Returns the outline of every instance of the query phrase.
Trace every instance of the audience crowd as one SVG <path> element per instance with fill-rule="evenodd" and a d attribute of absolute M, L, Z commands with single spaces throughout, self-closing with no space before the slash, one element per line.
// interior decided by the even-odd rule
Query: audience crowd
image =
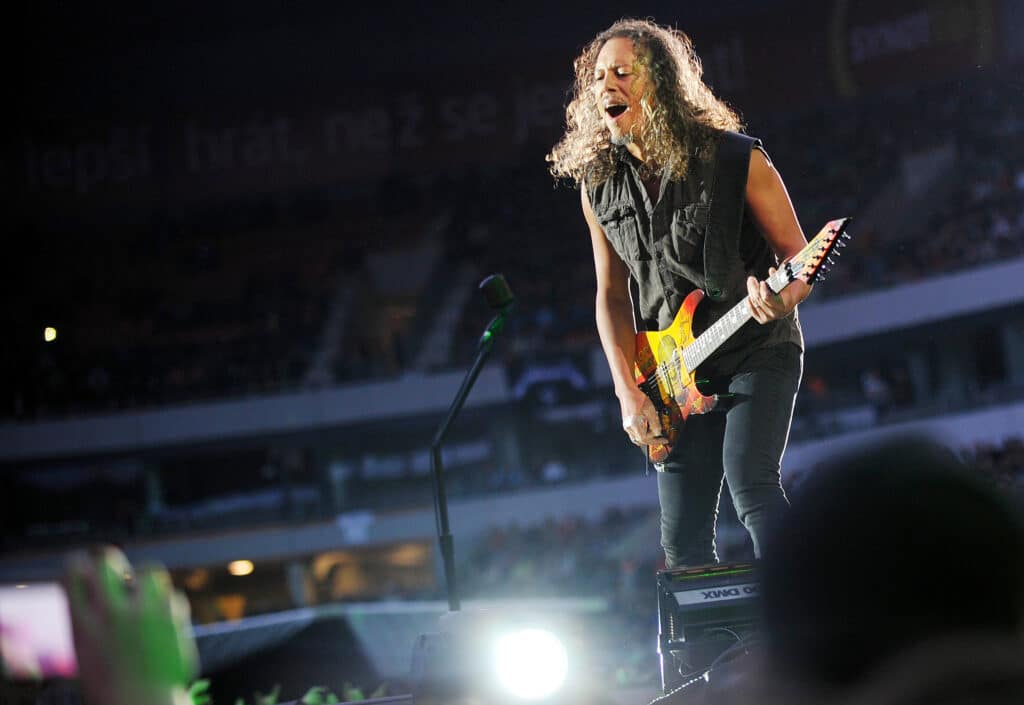
<path fill-rule="evenodd" d="M 310 192 L 165 215 L 144 226 L 118 226 L 102 232 L 79 232 L 82 226 L 33 234 L 40 244 L 24 271 L 54 271 L 44 290 L 25 282 L 35 301 L 13 314 L 25 342 L 18 344 L 3 384 L 3 417 L 24 420 L 297 389 L 309 380 L 316 353 L 328 347 L 330 363 L 316 383 L 347 382 L 397 374 L 410 368 L 423 337 L 435 321 L 437 298 L 428 289 L 451 286 L 450 273 L 463 264 L 480 274 L 504 271 L 520 302 L 499 355 L 510 361 L 595 345 L 592 307 L 593 275 L 588 242 L 576 199 L 568 188 L 554 188 L 540 160 L 525 165 L 408 179 L 393 177 L 379 184 L 378 195 Z M 750 132 L 765 138 L 768 152 L 776 157 L 808 236 L 834 216 L 864 214 L 924 154 L 949 155 L 930 162 L 949 195 L 921 201 L 921 218 L 901 218 L 911 224 L 897 232 L 875 223 L 856 233 L 856 246 L 815 295 L 815 300 L 843 296 L 1024 255 L 1024 169 L 1019 98 L 1004 91 L 998 74 L 969 81 L 920 87 L 900 95 L 875 96 L 845 105 L 751 121 Z M 412 251 L 432 221 L 444 221 L 441 259 L 414 290 L 395 295 L 376 290 L 366 257 L 381 250 Z M 455 345 L 441 366 L 462 365 L 470 358 L 488 313 L 470 296 L 453 330 Z M 349 307 L 341 333 L 327 325 L 338 307 Z M 42 341 L 42 325 L 56 327 L 56 341 Z M 340 299 L 335 294 L 347 284 L 351 295 Z"/>

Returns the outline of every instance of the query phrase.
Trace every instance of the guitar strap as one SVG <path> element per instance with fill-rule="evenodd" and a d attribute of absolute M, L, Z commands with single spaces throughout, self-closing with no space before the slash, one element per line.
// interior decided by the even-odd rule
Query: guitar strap
<path fill-rule="evenodd" d="M 704 241 L 704 261 L 707 294 L 713 299 L 720 300 L 727 296 L 731 284 L 730 279 L 736 276 L 735 263 L 739 250 L 739 237 L 745 205 L 745 195 L 751 150 L 761 145 L 760 140 L 738 133 L 728 131 L 723 133 L 718 145 L 709 200 L 708 228 Z"/>
<path fill-rule="evenodd" d="M 638 282 L 631 274 L 628 279 L 628 289 L 633 311 L 634 330 L 638 332 L 646 329 L 639 307 L 640 295 Z"/>

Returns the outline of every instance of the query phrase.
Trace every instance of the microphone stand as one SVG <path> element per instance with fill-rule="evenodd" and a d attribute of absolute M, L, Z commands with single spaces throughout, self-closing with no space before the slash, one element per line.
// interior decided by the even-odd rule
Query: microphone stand
<path fill-rule="evenodd" d="M 480 339 L 476 356 L 455 397 L 444 421 L 439 428 L 431 445 L 431 463 L 438 537 L 444 568 L 448 597 L 449 611 L 454 612 L 459 611 L 461 607 L 456 580 L 453 539 L 450 532 L 441 448 L 443 442 L 451 426 L 461 409 L 493 346 L 496 336 L 502 332 L 507 317 L 513 307 L 511 301 L 506 303 L 488 325 Z"/>

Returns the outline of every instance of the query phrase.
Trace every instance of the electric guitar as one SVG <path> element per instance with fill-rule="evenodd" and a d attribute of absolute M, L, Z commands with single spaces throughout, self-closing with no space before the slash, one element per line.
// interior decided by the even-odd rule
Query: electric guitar
<path fill-rule="evenodd" d="M 696 368 L 752 317 L 747 296 L 700 335 L 694 338 L 692 327 L 696 309 L 704 297 L 704 292 L 697 288 L 685 298 L 672 324 L 664 330 L 638 333 L 636 339 L 635 375 L 637 384 L 650 398 L 658 412 L 666 443 L 648 446 L 648 454 L 652 462 L 661 463 L 668 457 L 686 419 L 692 414 L 702 414 L 711 411 L 719 401 L 717 395 L 704 395 L 697 388 L 694 375 Z M 843 248 L 851 236 L 844 231 L 851 218 L 829 221 L 801 251 L 781 265 L 766 281 L 772 292 L 779 293 L 792 282 L 799 279 L 809 284 L 823 279 L 822 275 L 834 261 L 830 256 L 835 248 Z"/>

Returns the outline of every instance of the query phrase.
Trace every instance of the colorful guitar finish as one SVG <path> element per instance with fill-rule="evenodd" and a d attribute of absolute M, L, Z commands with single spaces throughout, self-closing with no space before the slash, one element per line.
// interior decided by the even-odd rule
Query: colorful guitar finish
<path fill-rule="evenodd" d="M 717 395 L 704 395 L 697 389 L 693 371 L 752 316 L 746 297 L 700 335 L 695 338 L 692 328 L 695 313 L 705 294 L 698 288 L 685 298 L 672 324 L 664 330 L 638 333 L 636 339 L 635 375 L 638 386 L 650 397 L 658 411 L 666 443 L 648 446 L 648 455 L 654 463 L 664 462 L 678 438 L 686 419 L 692 414 L 703 414 L 714 409 L 718 402 Z M 851 236 L 844 231 L 851 218 L 829 221 L 801 251 L 781 265 L 766 281 L 771 291 L 778 293 L 798 278 L 809 284 L 825 280 L 821 276 L 834 261 L 829 255 L 836 248 L 843 248 Z"/>

